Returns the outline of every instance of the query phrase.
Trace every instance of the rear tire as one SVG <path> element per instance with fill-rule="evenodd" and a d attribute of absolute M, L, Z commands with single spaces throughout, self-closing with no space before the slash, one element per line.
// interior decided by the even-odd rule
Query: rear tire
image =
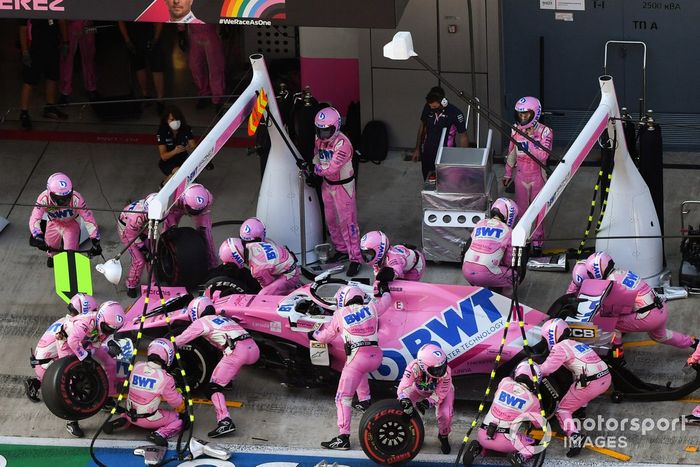
<path fill-rule="evenodd" d="M 208 269 L 208 247 L 204 236 L 198 231 L 189 227 L 178 227 L 170 229 L 163 234 L 158 246 L 158 266 L 156 270 L 157 277 L 161 284 L 172 286 L 183 286 L 189 288 L 195 287 L 206 280 Z"/>
<path fill-rule="evenodd" d="M 207 387 L 214 369 L 222 354 L 201 337 L 187 344 L 178 348 L 181 358 L 181 362 L 186 374 L 187 382 L 191 390 L 193 391 Z M 176 378 L 180 386 L 182 382 L 182 378 L 178 371 L 176 371 Z M 176 370 L 180 368 L 175 364 Z"/>
<path fill-rule="evenodd" d="M 57 360 L 50 365 L 46 372 L 42 382 L 42 398 L 51 412 L 58 417 L 67 420 L 80 420 L 94 416 L 104 405 L 108 396 L 108 381 L 106 373 L 98 363 L 94 370 L 86 370 L 83 363 L 74 356 L 68 356 Z"/>
<path fill-rule="evenodd" d="M 424 439 L 424 426 L 421 418 L 415 410 L 412 416 L 408 416 L 404 413 L 398 400 L 394 399 L 386 399 L 377 402 L 369 407 L 365 412 L 360 422 L 359 431 L 360 443 L 365 454 L 373 461 L 377 463 L 387 465 L 403 463 L 410 461 L 417 455 L 422 447 Z"/>

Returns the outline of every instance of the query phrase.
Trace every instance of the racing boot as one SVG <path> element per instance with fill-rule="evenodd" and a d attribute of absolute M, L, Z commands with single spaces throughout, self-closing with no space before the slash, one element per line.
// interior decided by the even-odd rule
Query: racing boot
<path fill-rule="evenodd" d="M 339 434 L 338 436 L 330 440 L 325 442 L 321 442 L 321 446 L 327 449 L 338 450 L 349 450 L 350 448 L 349 435 L 345 434 Z"/>
<path fill-rule="evenodd" d="M 218 424 L 216 428 L 208 433 L 208 437 L 215 438 L 226 435 L 230 433 L 233 433 L 236 429 L 235 425 L 229 417 L 226 417 L 218 422 Z"/>
<path fill-rule="evenodd" d="M 352 277 L 356 276 L 359 272 L 361 267 L 361 264 L 357 262 L 351 261 L 348 266 L 346 273 L 347 277 Z"/>
<path fill-rule="evenodd" d="M 448 439 L 448 435 L 438 435 L 438 439 L 440 443 L 441 452 L 444 454 L 450 454 L 451 450 L 451 447 Z"/>
<path fill-rule="evenodd" d="M 689 336 L 693 339 L 693 342 L 690 347 L 691 348 L 695 350 L 696 350 L 700 341 L 697 337 L 693 336 Z"/>
<path fill-rule="evenodd" d="M 474 460 L 481 452 L 481 447 L 477 440 L 473 440 L 468 443 L 462 458 L 462 462 L 465 467 L 469 467 L 473 464 Z"/>
<path fill-rule="evenodd" d="M 127 291 L 127 296 L 131 298 L 136 298 L 138 295 L 138 288 L 128 288 Z"/>
<path fill-rule="evenodd" d="M 371 404 L 371 400 L 366 400 L 364 401 L 357 401 L 353 403 L 353 408 L 362 413 L 363 413 L 369 408 Z"/>
<path fill-rule="evenodd" d="M 127 425 L 128 421 L 122 417 L 120 417 L 109 421 L 108 423 L 104 424 L 103 429 L 104 433 L 108 434 L 112 434 L 114 431 Z"/>
<path fill-rule="evenodd" d="M 53 268 L 54 266 L 54 264 L 53 257 L 49 256 L 47 259 L 47 260 L 46 264 L 48 268 Z"/>
<path fill-rule="evenodd" d="M 568 438 L 569 444 L 569 449 L 566 454 L 567 458 L 572 458 L 578 456 L 582 450 L 585 439 L 586 438 L 579 433 L 574 433 Z"/>
<path fill-rule="evenodd" d="M 585 407 L 581 407 L 574 412 L 573 411 L 572 417 L 578 419 L 582 421 L 586 419 L 586 407 L 584 406 Z"/>
<path fill-rule="evenodd" d="M 168 446 L 168 442 L 166 438 L 164 438 L 161 434 L 156 431 L 154 431 L 148 435 L 147 440 L 157 445 L 158 446 L 166 447 Z"/>
<path fill-rule="evenodd" d="M 697 416 L 692 414 L 688 414 L 690 415 L 681 416 L 681 420 L 687 425 L 700 426 L 700 417 Z"/>
<path fill-rule="evenodd" d="M 516 452 L 512 452 L 507 455 L 508 462 L 509 461 L 511 466 L 514 467 L 523 467 L 524 463 L 526 462 L 525 460 L 520 453 Z"/>
<path fill-rule="evenodd" d="M 79 427 L 78 421 L 68 421 L 66 425 L 66 428 L 69 433 L 73 436 L 78 438 L 82 438 L 84 437 L 84 433 L 80 426 Z"/>
<path fill-rule="evenodd" d="M 24 382 L 24 386 L 26 395 L 30 401 L 35 402 L 40 402 L 39 394 L 41 386 L 41 383 L 38 378 L 27 378 Z"/>

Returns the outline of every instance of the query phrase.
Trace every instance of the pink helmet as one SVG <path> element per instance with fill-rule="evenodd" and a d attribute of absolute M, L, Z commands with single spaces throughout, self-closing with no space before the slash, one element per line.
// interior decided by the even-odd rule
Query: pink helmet
<path fill-rule="evenodd" d="M 123 325 L 126 318 L 122 307 L 117 301 L 109 301 L 102 303 L 98 310 L 96 320 L 96 326 L 99 332 L 105 335 L 111 335 L 120 329 Z"/>
<path fill-rule="evenodd" d="M 540 118 L 542 109 L 539 99 L 531 96 L 527 96 L 519 99 L 515 105 L 515 116 L 516 124 L 522 129 L 530 128 L 536 124 Z"/>
<path fill-rule="evenodd" d="M 200 318 L 204 316 L 217 314 L 213 302 L 209 297 L 202 296 L 194 299 L 190 302 L 187 308 L 187 312 L 190 319 L 193 322 Z"/>
<path fill-rule="evenodd" d="M 162 368 L 167 368 L 171 366 L 174 360 L 175 354 L 175 348 L 170 340 L 163 338 L 157 338 L 150 343 L 147 350 L 148 360 L 160 364 Z"/>
<path fill-rule="evenodd" d="M 604 252 L 596 252 L 588 257 L 585 264 L 588 276 L 593 279 L 606 279 L 607 277 L 614 268 L 614 262 L 612 258 L 608 253 L 603 251 Z"/>
<path fill-rule="evenodd" d="M 417 356 L 418 363 L 423 372 L 434 378 L 440 378 L 446 373 L 447 367 L 447 357 L 441 348 L 438 345 L 430 343 L 425 345 L 418 351 Z"/>
<path fill-rule="evenodd" d="M 72 197 L 73 191 L 72 183 L 69 177 L 65 174 L 61 172 L 57 172 L 50 176 L 47 181 L 47 189 L 51 198 L 57 205 L 62 206 L 68 205 Z"/>
<path fill-rule="evenodd" d="M 381 264 L 384 259 L 389 248 L 390 247 L 388 237 L 381 231 L 370 231 L 363 236 L 360 243 L 361 253 L 364 260 L 367 264 L 374 265 Z"/>
<path fill-rule="evenodd" d="M 76 293 L 71 299 L 68 305 L 68 309 L 71 315 L 75 316 L 81 314 L 86 314 L 93 311 L 96 311 L 98 307 L 95 299 L 90 295 L 82 293 Z"/>
<path fill-rule="evenodd" d="M 203 185 L 196 183 L 189 186 L 183 193 L 183 198 L 185 210 L 191 215 L 196 215 L 200 214 L 210 206 L 212 202 L 212 195 Z"/>
<path fill-rule="evenodd" d="M 362 299 L 362 303 L 364 303 L 365 294 L 360 288 L 356 286 L 352 286 L 348 285 L 339 289 L 336 295 L 336 303 L 338 308 L 341 308 L 352 302 L 352 300 L 358 297 Z"/>
<path fill-rule="evenodd" d="M 578 260 L 572 269 L 572 280 L 579 288 L 582 283 L 588 276 L 586 264 L 586 260 Z"/>
<path fill-rule="evenodd" d="M 222 243 L 219 249 L 219 257 L 223 264 L 234 264 L 241 268 L 245 267 L 244 251 L 245 248 L 240 238 L 230 237 Z"/>
<path fill-rule="evenodd" d="M 518 213 L 518 209 L 516 203 L 511 199 L 502 197 L 497 199 L 493 204 L 491 208 L 491 216 L 498 216 L 510 227 L 514 226 Z"/>
<path fill-rule="evenodd" d="M 547 321 L 541 326 L 541 335 L 546 341 L 550 349 L 553 346 L 563 338 L 568 337 L 569 326 L 565 321 L 559 318 L 555 318 Z"/>
<path fill-rule="evenodd" d="M 251 217 L 242 224 L 239 231 L 240 239 L 244 242 L 260 242 L 266 240 L 266 228 L 264 223 L 256 217 Z"/>
<path fill-rule="evenodd" d="M 517 382 L 524 383 L 533 391 L 538 383 L 539 384 L 541 377 L 541 371 L 539 365 L 533 362 L 531 367 L 527 360 L 523 360 L 514 368 L 513 379 Z M 533 375 L 535 378 L 533 381 Z"/>
<path fill-rule="evenodd" d="M 331 107 L 327 107 L 320 110 L 316 115 L 314 122 L 316 129 L 316 134 L 319 139 L 326 140 L 335 136 L 339 131 L 341 124 L 341 116 L 335 108 Z"/>

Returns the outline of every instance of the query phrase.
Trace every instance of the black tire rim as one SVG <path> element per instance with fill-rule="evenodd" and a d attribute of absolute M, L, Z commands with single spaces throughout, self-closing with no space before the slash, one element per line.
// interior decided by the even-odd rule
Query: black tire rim
<path fill-rule="evenodd" d="M 377 440 L 378 446 L 384 454 L 388 456 L 405 453 L 408 449 L 410 445 L 411 433 L 405 421 L 393 417 L 385 419 L 373 429 L 373 437 Z"/>
<path fill-rule="evenodd" d="M 67 387 L 72 403 L 78 406 L 90 407 L 99 402 L 103 391 L 102 384 L 102 380 L 97 371 L 87 371 L 81 364 L 67 371 Z"/>

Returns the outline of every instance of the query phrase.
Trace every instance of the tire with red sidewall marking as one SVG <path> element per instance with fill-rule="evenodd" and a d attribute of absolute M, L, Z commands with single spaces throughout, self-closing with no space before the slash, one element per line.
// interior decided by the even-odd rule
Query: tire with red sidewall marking
<path fill-rule="evenodd" d="M 81 361 L 74 356 L 68 356 L 57 360 L 50 365 L 44 376 L 41 387 L 43 400 L 51 412 L 58 417 L 67 420 L 80 420 L 94 416 L 104 405 L 108 396 L 108 381 L 106 373 L 98 363 L 94 369 L 87 370 Z"/>
<path fill-rule="evenodd" d="M 421 418 L 416 410 L 410 418 L 404 413 L 398 400 L 394 399 L 387 399 L 376 402 L 366 410 L 360 422 L 359 431 L 359 438 L 362 449 L 371 461 L 385 465 L 392 465 L 406 463 L 415 457 L 422 447 L 424 439 L 424 426 Z"/>

